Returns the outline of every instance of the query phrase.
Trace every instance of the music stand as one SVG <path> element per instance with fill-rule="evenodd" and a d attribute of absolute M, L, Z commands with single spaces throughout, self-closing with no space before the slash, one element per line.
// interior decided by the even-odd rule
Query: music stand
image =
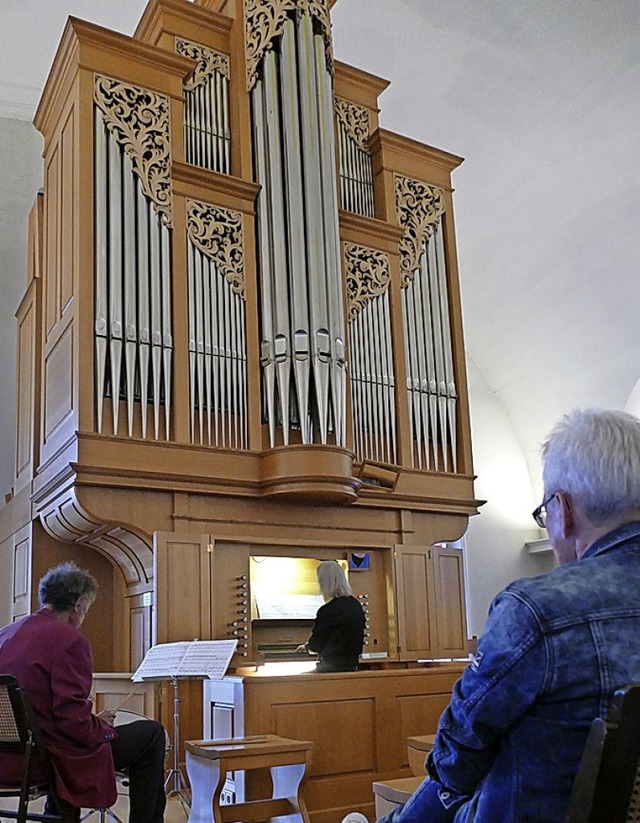
<path fill-rule="evenodd" d="M 179 697 L 178 684 L 179 678 L 200 678 L 221 679 L 226 672 L 231 658 L 237 646 L 237 640 L 207 641 L 190 641 L 159 644 L 149 649 L 144 659 L 132 677 L 132 681 L 161 680 L 168 680 L 172 683 L 174 708 L 173 719 L 173 761 L 165 779 L 164 788 L 168 798 L 177 796 L 188 816 L 191 803 L 187 783 L 179 764 Z"/>
<path fill-rule="evenodd" d="M 191 803 L 188 786 L 179 764 L 179 707 L 178 676 L 172 676 L 171 681 L 174 696 L 173 700 L 174 704 L 173 723 L 173 758 L 172 767 L 167 771 L 167 775 L 164 783 L 164 788 L 167 799 L 177 795 L 187 815 L 190 809 Z"/>

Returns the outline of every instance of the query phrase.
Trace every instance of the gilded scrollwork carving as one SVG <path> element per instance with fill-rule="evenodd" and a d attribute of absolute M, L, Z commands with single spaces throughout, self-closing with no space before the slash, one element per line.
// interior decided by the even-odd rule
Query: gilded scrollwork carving
<path fill-rule="evenodd" d="M 212 74 L 216 71 L 229 80 L 229 56 L 205 46 L 188 41 L 180 38 L 176 38 L 176 51 L 180 54 L 198 62 L 197 66 L 185 82 L 184 86 L 185 90 L 190 91 L 205 83 Z"/>
<path fill-rule="evenodd" d="M 338 121 L 345 131 L 361 151 L 368 152 L 369 124 L 369 113 L 367 109 L 344 99 L 337 97 L 335 99 L 335 110 Z"/>
<path fill-rule="evenodd" d="M 272 48 L 274 40 L 282 33 L 287 16 L 293 11 L 308 12 L 319 21 L 324 40 L 328 67 L 332 72 L 331 26 L 329 8 L 327 0 L 245 0 L 245 48 L 247 68 L 247 89 L 250 91 L 256 83 L 259 64 L 266 50 Z"/>
<path fill-rule="evenodd" d="M 390 269 L 389 256 L 384 252 L 352 243 L 343 243 L 344 252 L 349 319 L 354 320 L 368 301 L 382 294 L 388 289 L 390 281 Z"/>
<path fill-rule="evenodd" d="M 193 200 L 187 200 L 187 231 L 189 239 L 205 254 L 214 261 L 220 272 L 230 284 L 233 291 L 245 300 L 244 255 L 241 213 Z"/>
<path fill-rule="evenodd" d="M 130 158 L 134 171 L 139 179 L 145 194 L 153 203 L 166 226 L 171 226 L 170 131 L 169 99 L 164 95 L 137 87 L 133 85 L 102 76 L 96 74 L 94 86 L 94 101 L 102 113 L 105 125 Z"/>
<path fill-rule="evenodd" d="M 394 178 L 395 188 L 396 212 L 400 226 L 404 228 L 404 235 L 400 242 L 400 259 L 402 275 L 402 285 L 405 286 L 412 281 L 414 274 L 418 267 L 424 241 L 432 234 L 444 210 L 444 190 L 395 173 Z"/>

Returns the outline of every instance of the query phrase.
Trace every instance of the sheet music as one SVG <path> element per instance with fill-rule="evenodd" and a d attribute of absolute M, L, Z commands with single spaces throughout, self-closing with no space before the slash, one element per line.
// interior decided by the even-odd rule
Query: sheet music
<path fill-rule="evenodd" d="M 256 596 L 256 604 L 259 618 L 264 619 L 314 619 L 318 610 L 324 603 L 324 598 L 320 595 L 308 595 L 294 594 L 284 595 L 279 593 L 277 597 L 261 594 Z"/>
<path fill-rule="evenodd" d="M 159 644 L 150 648 L 141 664 L 132 676 L 132 681 L 137 682 L 148 679 L 168 679 L 172 677 L 198 676 L 213 679 L 220 679 L 224 676 L 237 645 L 237 640 L 195 641 L 187 641 Z"/>

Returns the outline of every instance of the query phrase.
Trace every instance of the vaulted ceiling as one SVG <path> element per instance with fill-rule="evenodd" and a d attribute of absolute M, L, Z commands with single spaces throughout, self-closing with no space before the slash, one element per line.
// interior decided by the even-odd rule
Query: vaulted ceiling
<path fill-rule="evenodd" d="M 539 442 L 561 413 L 581 404 L 624 408 L 640 375 L 640 161 L 640 3 L 636 0 L 338 0 L 332 15 L 336 57 L 392 81 L 381 99 L 381 125 L 467 158 L 454 175 L 458 247 L 468 356 L 503 405 L 535 475 Z M 145 3 L 139 0 L 1 0 L 0 17 L 3 42 L 0 52 L 0 116 L 30 120 L 68 14 L 132 34 Z M 10 322 L 15 306 L 1 306 L 2 322 Z"/>

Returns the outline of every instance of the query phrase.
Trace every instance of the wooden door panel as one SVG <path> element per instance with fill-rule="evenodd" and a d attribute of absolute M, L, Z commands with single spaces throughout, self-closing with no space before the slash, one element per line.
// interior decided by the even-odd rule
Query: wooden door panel
<path fill-rule="evenodd" d="M 437 629 L 439 652 L 441 657 L 467 657 L 467 634 L 463 566 L 463 555 L 461 550 L 435 547 L 432 554 L 435 577 L 436 597 Z"/>
<path fill-rule="evenodd" d="M 396 547 L 394 564 L 396 580 L 397 603 L 398 651 L 401 660 L 411 660 L 434 657 L 436 649 L 435 644 L 436 636 L 435 613 L 432 574 L 430 570 L 430 547 Z"/>
<path fill-rule="evenodd" d="M 211 639 L 211 585 L 209 539 L 207 535 L 197 535 L 173 533 L 155 533 L 154 538 L 154 578 L 156 613 L 156 635 L 154 641 L 158 643 L 198 639 L 203 640 Z"/>

